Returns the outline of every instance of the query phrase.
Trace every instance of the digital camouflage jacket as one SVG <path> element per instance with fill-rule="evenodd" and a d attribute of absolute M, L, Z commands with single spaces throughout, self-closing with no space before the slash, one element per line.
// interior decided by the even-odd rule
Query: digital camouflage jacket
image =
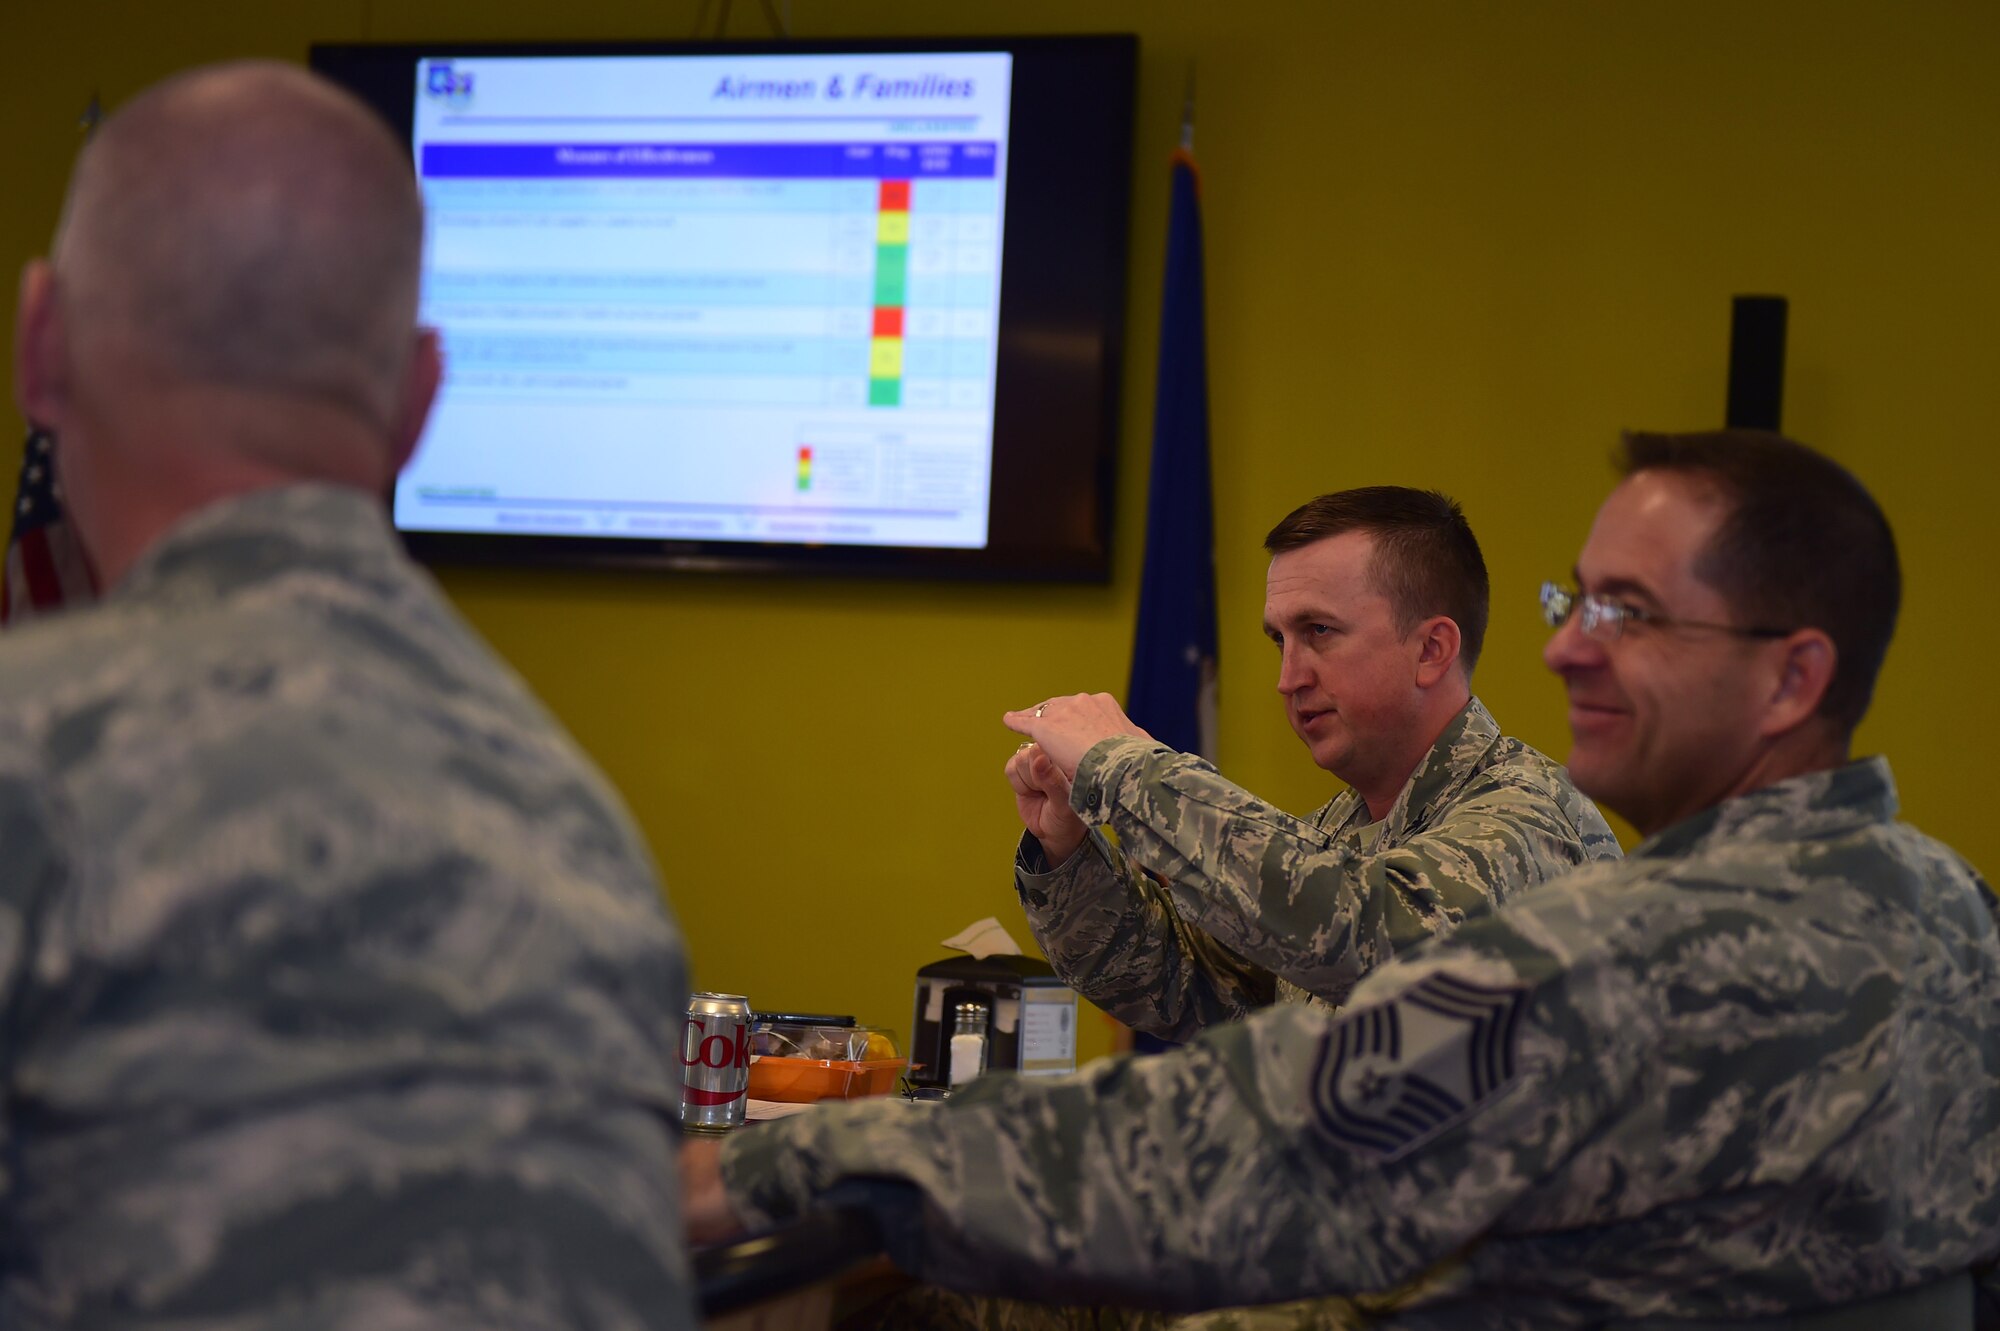
<path fill-rule="evenodd" d="M 722 1152 L 731 1201 L 755 1224 L 794 1214 L 832 1193 L 864 1200 L 883 1215 L 897 1261 L 927 1284 L 1055 1301 L 1186 1309 L 1392 1289 L 1424 1273 L 1424 1285 L 1384 1323 L 1404 1330 L 1574 1328 L 1647 1318 L 1727 1319 L 1793 1314 L 1925 1285 L 2000 1254 L 2000 930 L 1987 884 L 1955 853 L 1898 821 L 1887 764 L 1877 758 L 1789 780 L 1723 803 L 1648 839 L 1626 861 L 1587 865 L 1373 971 L 1338 1014 L 1291 1004 L 1209 1031 L 1179 1053 L 1104 1061 L 1065 1079 L 986 1077 L 931 1114 L 892 1103 L 836 1106 L 740 1134 Z"/>
<path fill-rule="evenodd" d="M 1117 844 L 1097 830 L 1058 870 L 1044 873 L 1039 844 L 1024 835 L 1016 882 L 1031 928 L 1057 973 L 1095 1004 L 1135 1028 L 1178 1041 L 1279 999 L 1340 1005 L 1368 970 L 1526 888 L 1592 860 L 1617 857 L 1619 845 L 1601 815 L 1557 763 L 1501 730 L 1476 697 L 1448 724 L 1404 786 L 1367 849 L 1362 844 L 1368 809 L 1356 792 L 1346 790 L 1308 819 L 1288 815 L 1223 779 L 1206 761 L 1136 737 L 1104 740 L 1084 756 L 1073 784 L 1072 805 L 1087 821 L 1111 828 Z"/>

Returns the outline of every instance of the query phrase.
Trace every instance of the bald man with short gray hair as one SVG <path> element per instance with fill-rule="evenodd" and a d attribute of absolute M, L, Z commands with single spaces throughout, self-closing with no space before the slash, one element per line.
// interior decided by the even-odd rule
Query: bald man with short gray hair
<path fill-rule="evenodd" d="M 441 372 L 436 337 L 416 324 L 423 207 L 408 165 L 383 125 L 345 94 L 301 71 L 282 65 L 246 65 L 188 75 L 151 89 L 109 120 L 78 163 L 51 259 L 30 264 L 22 281 L 16 385 L 29 418 L 59 428 L 66 495 L 99 576 L 108 585 L 182 512 L 218 494 L 299 479 L 324 480 L 382 492 L 414 449 Z"/>
<path fill-rule="evenodd" d="M 647 852 L 616 797 L 585 757 L 403 553 L 380 501 L 416 445 L 441 372 L 436 338 L 416 323 L 423 208 L 407 159 L 384 125 L 342 92 L 291 66 L 251 63 L 194 71 L 142 93 L 110 119 L 80 159 L 51 257 L 23 275 L 17 335 L 16 393 L 27 416 L 56 434 L 68 505 L 105 593 L 99 604 L 27 625 L 0 652 L 0 1235 L 0 1326 L 111 1328 L 692 1327 L 695 1323 L 674 1175 L 685 964 Z"/>

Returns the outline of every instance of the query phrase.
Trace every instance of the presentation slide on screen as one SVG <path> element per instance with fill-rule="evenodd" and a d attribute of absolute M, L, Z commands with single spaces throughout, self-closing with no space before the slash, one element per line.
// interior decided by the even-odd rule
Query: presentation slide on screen
<path fill-rule="evenodd" d="M 447 378 L 419 452 L 398 483 L 395 520 L 406 530 L 980 548 L 987 540 L 1011 61 L 1006 53 L 672 57 L 430 58 L 417 62 L 413 149 L 428 212 L 422 318 L 443 333 Z"/>

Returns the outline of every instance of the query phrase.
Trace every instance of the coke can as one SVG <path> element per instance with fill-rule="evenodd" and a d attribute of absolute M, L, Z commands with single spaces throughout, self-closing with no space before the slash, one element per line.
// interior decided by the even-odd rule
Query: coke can
<path fill-rule="evenodd" d="M 681 1121 L 686 1132 L 723 1133 L 744 1123 L 745 1119 L 753 1012 L 744 996 L 710 993 L 691 994 L 684 1027 L 682 1059 L 684 1074 Z"/>

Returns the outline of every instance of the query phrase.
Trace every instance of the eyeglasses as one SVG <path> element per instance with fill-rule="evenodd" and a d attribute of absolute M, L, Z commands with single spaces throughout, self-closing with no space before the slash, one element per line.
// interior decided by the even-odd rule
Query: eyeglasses
<path fill-rule="evenodd" d="M 1635 623 L 1664 628 L 1671 627 L 1712 630 L 1745 637 L 1770 639 L 1787 637 L 1793 630 L 1765 627 L 1745 627 L 1662 616 L 1618 600 L 1595 594 L 1583 594 L 1553 582 L 1544 582 L 1539 593 L 1543 619 L 1552 628 L 1559 628 L 1575 613 L 1580 613 L 1579 628 L 1584 635 L 1606 642 L 1615 641 L 1623 635 L 1628 624 Z"/>

